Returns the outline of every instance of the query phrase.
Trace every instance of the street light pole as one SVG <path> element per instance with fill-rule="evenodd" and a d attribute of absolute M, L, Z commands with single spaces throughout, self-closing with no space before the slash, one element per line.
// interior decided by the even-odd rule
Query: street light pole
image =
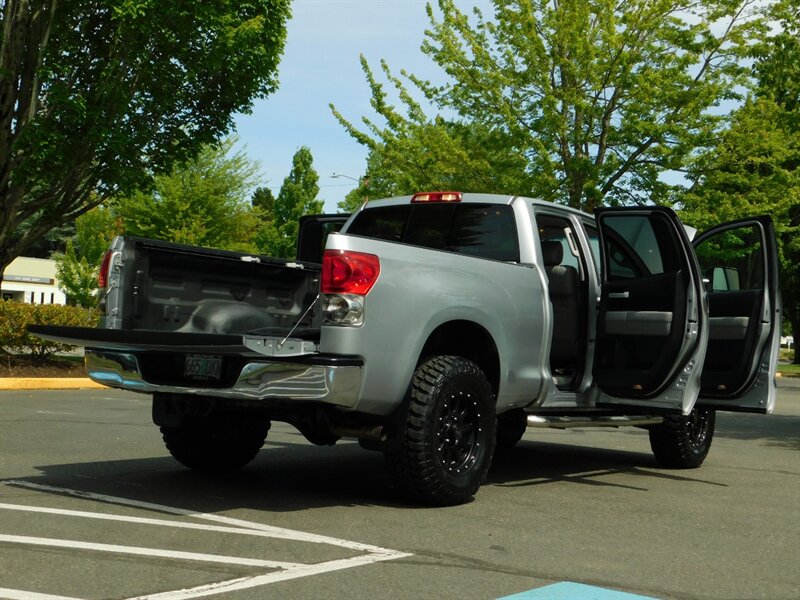
<path fill-rule="evenodd" d="M 331 176 L 333 178 L 344 178 L 352 180 L 358 183 L 360 183 L 360 179 L 355 178 L 348 175 L 333 172 Z"/>

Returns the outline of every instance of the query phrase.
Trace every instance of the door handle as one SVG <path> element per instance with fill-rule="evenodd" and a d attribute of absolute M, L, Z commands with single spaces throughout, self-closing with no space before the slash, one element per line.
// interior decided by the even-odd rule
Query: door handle
<path fill-rule="evenodd" d="M 630 297 L 630 293 L 627 291 L 623 291 L 625 292 L 611 292 L 608 294 L 608 298 L 611 299 L 627 299 Z"/>

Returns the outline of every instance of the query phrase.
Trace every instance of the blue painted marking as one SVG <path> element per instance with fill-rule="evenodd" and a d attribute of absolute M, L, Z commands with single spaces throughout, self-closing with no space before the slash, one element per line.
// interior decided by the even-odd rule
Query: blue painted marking
<path fill-rule="evenodd" d="M 657 600 L 659 599 L 619 591 L 601 588 L 573 582 L 562 582 L 504 597 L 497 600 Z"/>

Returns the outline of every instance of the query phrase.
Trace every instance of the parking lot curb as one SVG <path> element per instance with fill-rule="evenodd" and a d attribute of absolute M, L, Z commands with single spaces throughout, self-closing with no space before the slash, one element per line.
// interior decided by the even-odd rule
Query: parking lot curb
<path fill-rule="evenodd" d="M 51 389 L 55 390 L 62 389 L 99 389 L 107 387 L 93 381 L 88 378 L 0 378 L 0 390 L 44 390 Z"/>

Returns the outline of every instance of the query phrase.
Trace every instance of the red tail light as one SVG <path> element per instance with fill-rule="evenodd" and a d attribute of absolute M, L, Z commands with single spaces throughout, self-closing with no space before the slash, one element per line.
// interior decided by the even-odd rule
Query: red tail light
<path fill-rule="evenodd" d="M 379 258 L 375 255 L 357 252 L 326 250 L 323 257 L 321 289 L 322 293 L 331 294 L 353 294 L 366 295 L 370 290 L 379 276 L 380 270 Z"/>
<path fill-rule="evenodd" d="M 411 201 L 412 203 L 435 202 L 460 202 L 462 199 L 462 193 L 449 191 L 450 192 L 427 192 L 417 193 L 413 195 Z"/>
<path fill-rule="evenodd" d="M 101 289 L 105 289 L 108 284 L 108 275 L 110 268 L 111 259 L 113 251 L 109 250 L 104 254 L 98 275 L 98 287 Z"/>

